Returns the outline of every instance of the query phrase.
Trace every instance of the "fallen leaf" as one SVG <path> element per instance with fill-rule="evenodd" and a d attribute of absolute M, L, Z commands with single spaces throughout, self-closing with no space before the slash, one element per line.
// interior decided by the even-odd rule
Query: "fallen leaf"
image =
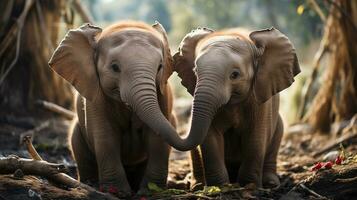
<path fill-rule="evenodd" d="M 153 192 L 161 192 L 164 190 L 155 184 L 156 183 L 149 182 L 148 185 L 148 189 Z"/>

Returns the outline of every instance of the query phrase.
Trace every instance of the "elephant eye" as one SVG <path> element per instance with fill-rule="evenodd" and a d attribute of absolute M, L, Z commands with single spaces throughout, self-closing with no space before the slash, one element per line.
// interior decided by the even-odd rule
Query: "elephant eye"
<path fill-rule="evenodd" d="M 114 63 L 112 64 L 111 65 L 112 70 L 116 72 L 120 72 L 120 68 L 118 64 Z"/>
<path fill-rule="evenodd" d="M 231 81 L 232 80 L 236 79 L 240 76 L 240 72 L 237 70 L 236 70 L 232 72 L 230 76 Z"/>

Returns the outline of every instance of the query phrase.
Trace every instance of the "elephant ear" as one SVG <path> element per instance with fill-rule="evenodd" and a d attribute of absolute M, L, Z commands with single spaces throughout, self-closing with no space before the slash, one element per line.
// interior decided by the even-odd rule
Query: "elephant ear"
<path fill-rule="evenodd" d="M 181 42 L 177 53 L 173 56 L 174 62 L 174 69 L 178 74 L 178 75 L 182 80 L 181 82 L 183 86 L 185 86 L 188 92 L 193 96 L 194 94 L 196 83 L 196 76 L 193 70 L 195 66 L 195 50 L 197 45 L 199 41 L 205 37 L 213 32 L 213 30 L 206 28 L 198 28 L 192 31 L 185 36 Z"/>
<path fill-rule="evenodd" d="M 258 54 L 257 70 L 255 79 L 254 92 L 258 103 L 263 103 L 277 93 L 289 87 L 294 81 L 295 76 L 300 73 L 300 68 L 295 50 L 289 39 L 283 34 L 275 28 L 268 29 L 262 30 L 252 32 L 249 36 L 250 38 L 256 45 Z"/>
<path fill-rule="evenodd" d="M 159 83 L 161 94 L 165 94 L 167 82 L 169 78 L 173 72 L 173 60 L 171 54 L 168 40 L 166 31 L 162 25 L 157 21 L 151 26 L 155 29 L 160 33 L 162 34 L 164 48 L 163 57 L 164 57 L 163 60 L 162 66 L 163 65 L 159 71 L 160 78 Z"/>
<path fill-rule="evenodd" d="M 49 66 L 57 73 L 75 87 L 78 92 L 87 99 L 91 101 L 95 99 L 99 91 L 99 80 L 96 71 L 95 66 L 94 55 L 96 43 L 95 38 L 97 35 L 101 33 L 102 29 L 98 27 L 89 24 L 85 24 L 80 27 L 69 31 L 54 52 L 49 62 Z"/>

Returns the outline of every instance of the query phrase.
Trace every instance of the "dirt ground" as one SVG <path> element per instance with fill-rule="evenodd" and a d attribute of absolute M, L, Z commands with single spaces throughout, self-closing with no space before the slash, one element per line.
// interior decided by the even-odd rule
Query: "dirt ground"
<path fill-rule="evenodd" d="M 229 185 L 218 189 L 214 187 L 207 188 L 203 191 L 193 192 L 189 191 L 190 185 L 190 170 L 189 157 L 187 152 L 172 151 L 170 158 L 168 185 L 171 189 L 159 192 L 150 197 L 134 197 L 142 200 L 147 199 L 357 199 L 357 147 L 357 137 L 352 138 L 343 142 L 344 154 L 349 160 L 345 159 L 341 165 L 334 164 L 331 169 L 322 169 L 315 171 L 311 170 L 312 166 L 323 159 L 328 154 L 332 155 L 341 154 L 341 147 L 337 142 L 343 135 L 334 134 L 326 135 L 305 133 L 303 126 L 299 131 L 287 130 L 281 145 L 278 161 L 278 168 L 281 185 L 278 189 L 259 189 L 249 185 L 244 188 L 234 185 Z M 25 158 L 29 158 L 26 148 L 21 143 L 21 138 L 29 130 L 35 129 L 33 140 L 34 145 L 43 159 L 49 162 L 62 163 L 69 169 L 69 175 L 75 177 L 76 164 L 71 157 L 67 142 L 67 130 L 70 125 L 70 121 L 59 118 L 39 118 L 25 117 L 21 118 L 3 117 L 0 120 L 0 159 L 10 155 L 15 155 Z M 0 178 L 0 200 L 6 200 L 19 199 L 23 200 L 32 199 L 86 199 L 87 192 L 80 188 L 71 189 L 54 185 L 42 177 L 27 175 L 19 178 L 11 174 L 2 174 Z M 338 145 L 325 152 L 317 153 L 334 143 Z"/>

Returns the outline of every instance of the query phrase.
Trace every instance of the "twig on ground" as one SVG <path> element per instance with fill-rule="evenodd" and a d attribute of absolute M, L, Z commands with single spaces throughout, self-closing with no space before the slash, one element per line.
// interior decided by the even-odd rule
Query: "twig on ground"
<path fill-rule="evenodd" d="M 351 133 L 352 134 L 345 135 L 340 138 L 335 142 L 334 142 L 331 144 L 327 146 L 321 150 L 313 154 L 313 158 L 314 156 L 315 158 L 337 147 L 339 147 L 340 143 L 342 143 L 342 144 L 352 140 L 352 139 L 357 138 L 357 132 Z"/>
<path fill-rule="evenodd" d="M 187 193 L 187 194 L 171 195 L 173 196 L 162 198 L 157 198 L 161 200 L 176 199 L 192 199 L 190 198 L 205 199 L 210 200 L 214 199 L 214 198 L 204 195 L 199 194 Z"/>
<path fill-rule="evenodd" d="M 47 109 L 48 110 L 61 115 L 66 118 L 70 120 L 74 119 L 76 116 L 75 112 L 69 110 L 58 105 L 54 103 L 42 100 L 39 100 L 35 103 L 38 105 L 42 106 L 42 107 Z"/>
<path fill-rule="evenodd" d="M 38 153 L 34 147 L 31 141 L 32 140 L 32 136 L 31 135 L 27 135 L 23 137 L 23 143 L 25 144 L 30 155 L 34 160 L 43 160 Z"/>
<path fill-rule="evenodd" d="M 302 182 L 301 184 L 298 185 L 303 189 L 307 191 L 311 194 L 318 198 L 323 199 L 329 199 L 319 194 L 305 186 Z"/>

